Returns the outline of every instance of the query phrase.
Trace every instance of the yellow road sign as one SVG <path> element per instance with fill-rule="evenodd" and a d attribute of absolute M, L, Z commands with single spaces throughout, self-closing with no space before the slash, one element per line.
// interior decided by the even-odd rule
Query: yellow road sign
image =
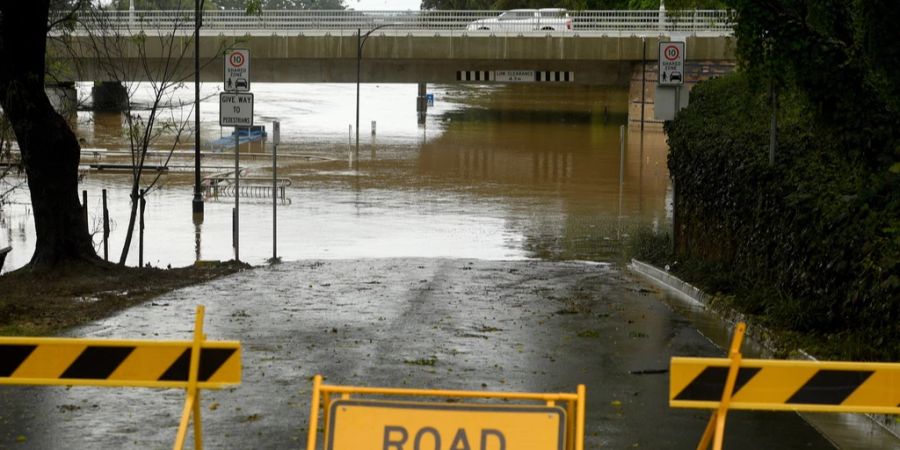
<path fill-rule="evenodd" d="M 862 412 L 892 414 L 900 414 L 900 363 L 869 363 L 742 359 L 728 409 L 780 410 L 834 412 Z M 670 393 L 670 407 L 718 409 L 730 363 L 730 359 L 674 357 L 671 362 Z"/>
<path fill-rule="evenodd" d="M 564 450 L 566 414 L 560 407 L 521 405 L 498 405 L 430 403 L 366 400 L 338 400 L 331 403 L 330 421 L 326 443 L 326 450 L 361 450 L 366 449 L 389 450 L 459 449 L 482 450 Z"/>
<path fill-rule="evenodd" d="M 192 341 L 110 340 L 64 338 L 0 338 L 0 384 L 124 386 L 170 388 L 184 388 L 188 386 Z M 216 388 L 240 383 L 240 343 L 236 341 L 203 341 L 201 346 L 197 387 L 205 389 Z"/>

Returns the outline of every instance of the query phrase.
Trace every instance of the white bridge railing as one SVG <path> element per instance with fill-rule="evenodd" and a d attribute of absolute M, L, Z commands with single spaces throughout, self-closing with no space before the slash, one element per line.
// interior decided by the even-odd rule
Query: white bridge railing
<path fill-rule="evenodd" d="M 396 32 L 465 32 L 474 21 L 496 18 L 500 11 L 342 11 L 278 10 L 264 11 L 257 15 L 249 15 L 241 11 L 204 11 L 202 18 L 204 34 L 214 33 L 231 34 L 238 32 L 264 32 L 268 34 L 330 32 L 354 32 L 358 29 L 365 31 L 380 27 Z M 594 34 L 633 34 L 637 35 L 683 33 L 702 35 L 726 36 L 733 34 L 728 11 L 715 10 L 663 11 L 569 11 L 572 28 L 552 33 L 577 35 Z M 192 10 L 177 11 L 83 11 L 78 14 L 78 24 L 89 29 L 129 31 L 172 30 L 179 33 L 193 30 L 194 14 Z M 467 31 L 471 35 L 548 33 L 535 26 L 535 22 L 522 23 L 504 23 L 488 31 Z"/>

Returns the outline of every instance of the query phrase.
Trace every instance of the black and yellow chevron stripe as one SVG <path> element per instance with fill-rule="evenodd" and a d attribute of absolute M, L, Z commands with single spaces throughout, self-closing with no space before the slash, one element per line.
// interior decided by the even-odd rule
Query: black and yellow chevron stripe
<path fill-rule="evenodd" d="M 157 387 L 166 388 L 187 386 L 192 348 L 192 341 L 106 340 L 52 338 L 0 338 L 0 384 L 79 385 Z M 240 384 L 240 343 L 231 341 L 204 341 L 201 348 L 198 375 L 199 387 L 207 389 Z"/>
<path fill-rule="evenodd" d="M 833 412 L 861 412 L 895 414 L 900 413 L 900 364 L 890 363 L 823 362 L 813 361 L 756 360 L 748 359 L 741 362 L 729 409 L 783 410 Z M 704 358 L 676 358 L 671 360 L 670 395 L 670 406 L 675 407 L 717 409 L 723 391 L 730 361 L 726 359 Z"/>

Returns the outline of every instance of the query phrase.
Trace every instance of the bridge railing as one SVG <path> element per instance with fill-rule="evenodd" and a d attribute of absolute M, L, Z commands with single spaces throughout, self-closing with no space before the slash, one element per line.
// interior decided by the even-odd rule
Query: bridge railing
<path fill-rule="evenodd" d="M 422 32 L 463 32 L 476 21 L 495 18 L 501 13 L 497 11 L 295 11 L 284 10 L 263 11 L 257 15 L 250 15 L 238 10 L 226 11 L 203 11 L 203 31 L 224 33 L 263 31 L 275 33 L 332 32 L 354 32 L 358 29 L 367 30 L 381 26 L 393 31 Z M 733 33 L 728 11 L 714 10 L 664 11 L 645 11 L 569 11 L 573 29 L 556 32 L 572 34 L 656 34 L 683 33 L 729 35 Z M 193 30 L 194 11 L 108 11 L 83 11 L 78 16 L 78 22 L 82 28 L 112 30 L 131 32 L 155 30 Z M 468 32 L 473 34 L 544 33 L 534 20 L 522 23 L 503 22 L 489 30 Z"/>

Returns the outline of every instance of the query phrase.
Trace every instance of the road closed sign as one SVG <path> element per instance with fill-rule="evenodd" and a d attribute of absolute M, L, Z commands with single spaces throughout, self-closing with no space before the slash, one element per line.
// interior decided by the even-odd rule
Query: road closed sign
<path fill-rule="evenodd" d="M 250 92 L 250 51 L 247 49 L 233 49 L 225 52 L 224 71 L 224 87 L 226 91 L 237 92 Z"/>
<path fill-rule="evenodd" d="M 253 125 L 253 94 L 247 93 L 220 93 L 220 126 L 225 127 L 249 127 Z"/>
<path fill-rule="evenodd" d="M 659 42 L 659 59 L 658 63 L 659 69 L 659 76 L 658 80 L 660 85 L 683 85 L 684 81 L 684 69 L 685 47 L 684 42 Z"/>
<path fill-rule="evenodd" d="M 560 407 L 429 403 L 365 400 L 337 400 L 331 404 L 331 417 L 325 449 L 332 450 L 564 450 L 566 414 Z"/>

